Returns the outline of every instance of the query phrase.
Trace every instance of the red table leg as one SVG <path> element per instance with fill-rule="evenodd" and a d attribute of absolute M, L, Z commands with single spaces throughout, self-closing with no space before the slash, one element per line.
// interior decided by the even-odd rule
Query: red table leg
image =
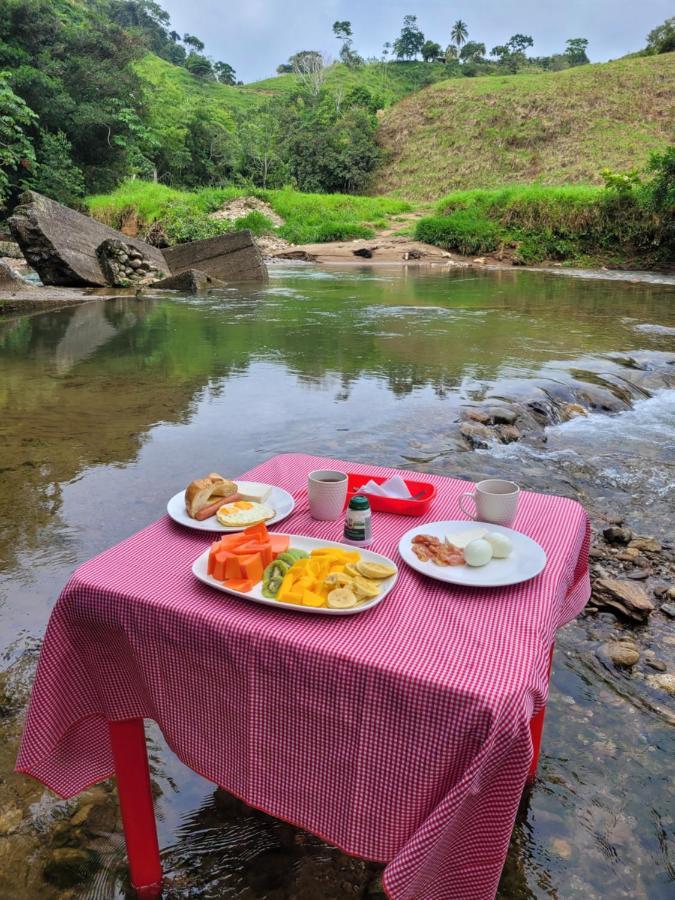
<path fill-rule="evenodd" d="M 120 721 L 109 721 L 109 730 L 116 775 L 119 800 L 129 864 L 131 884 L 139 897 L 148 900 L 159 897 L 161 890 L 162 873 L 150 781 L 143 720 L 139 718 Z"/>
<path fill-rule="evenodd" d="M 533 756 L 527 779 L 529 785 L 535 780 L 537 771 L 542 739 L 546 707 L 544 706 L 541 710 L 532 717 L 530 724 L 531 735 L 533 746 Z M 548 669 L 548 677 L 550 681 L 552 667 L 554 646 L 551 646 Z"/>

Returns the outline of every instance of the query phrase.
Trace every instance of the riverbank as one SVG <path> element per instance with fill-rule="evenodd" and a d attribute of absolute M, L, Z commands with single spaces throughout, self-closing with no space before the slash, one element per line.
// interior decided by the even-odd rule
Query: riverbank
<path fill-rule="evenodd" d="M 527 266 L 515 267 L 490 254 L 480 257 L 465 257 L 409 238 L 394 236 L 369 240 L 359 239 L 348 241 L 285 246 L 281 248 L 260 241 L 266 263 L 274 265 L 303 264 L 307 263 L 329 267 L 353 267 L 361 269 L 398 268 L 447 270 L 458 269 L 504 272 L 526 271 L 581 279 L 675 286 L 675 275 L 657 271 L 642 271 L 602 269 L 583 269 L 556 265 Z M 42 286 L 36 280 L 26 281 L 17 289 L 3 289 L 0 285 L 0 317 L 45 312 L 62 307 L 109 299 L 167 294 L 150 288 L 134 289 L 121 289 L 63 288 Z M 0 263 L 10 263 L 25 276 L 30 271 L 25 263 L 17 265 L 17 259 L 0 259 Z"/>

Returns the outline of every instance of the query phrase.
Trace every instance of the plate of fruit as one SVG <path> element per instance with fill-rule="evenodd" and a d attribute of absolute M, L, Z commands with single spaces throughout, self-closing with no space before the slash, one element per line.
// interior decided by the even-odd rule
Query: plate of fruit
<path fill-rule="evenodd" d="M 398 575 L 397 566 L 386 557 L 365 549 L 355 549 L 349 545 L 304 536 L 269 532 L 263 522 L 240 533 L 224 535 L 194 561 L 192 572 L 198 580 L 218 590 L 262 605 L 312 614 L 335 616 L 351 615 L 367 611 L 382 602 L 395 585 Z"/>
<path fill-rule="evenodd" d="M 424 524 L 410 530 L 400 539 L 399 552 L 404 561 L 415 570 L 432 578 L 454 584 L 477 587 L 495 587 L 516 584 L 533 578 L 544 569 L 547 559 L 545 552 L 539 544 L 524 534 L 502 526 L 479 522 L 469 525 L 464 519 Z"/>

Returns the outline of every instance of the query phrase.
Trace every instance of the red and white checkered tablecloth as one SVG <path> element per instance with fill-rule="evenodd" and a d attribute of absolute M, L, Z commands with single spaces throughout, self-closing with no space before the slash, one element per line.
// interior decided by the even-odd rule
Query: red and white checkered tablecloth
<path fill-rule="evenodd" d="M 389 896 L 409 900 L 485 900 L 495 893 L 532 755 L 529 721 L 547 700 L 547 661 L 556 630 L 583 609 L 590 592 L 588 572 L 589 524 L 584 510 L 571 499 L 523 492 L 515 528 L 540 542 L 549 557 L 545 570 L 530 582 L 501 589 L 464 589 L 428 579 L 402 564 L 397 588 L 374 610 L 348 618 L 317 617 L 262 607 L 216 592 L 195 580 L 190 564 L 208 546 L 209 536 L 162 519 L 80 567 L 71 577 L 52 613 L 42 650 L 17 767 L 66 797 L 114 773 L 106 721 L 142 717 L 156 720 L 172 750 L 191 768 L 252 805 L 313 832 L 352 854 L 388 863 L 384 878 Z M 387 476 L 401 471 L 300 455 L 280 455 L 253 469 L 245 477 L 286 487 L 299 500 L 293 515 L 274 530 L 339 540 L 341 523 L 311 520 L 304 491 L 308 471 L 322 467 Z M 396 560 L 400 535 L 425 520 L 375 513 L 373 549 Z M 468 483 L 435 475 L 425 475 L 439 490 L 426 521 L 460 518 L 457 499 Z"/>

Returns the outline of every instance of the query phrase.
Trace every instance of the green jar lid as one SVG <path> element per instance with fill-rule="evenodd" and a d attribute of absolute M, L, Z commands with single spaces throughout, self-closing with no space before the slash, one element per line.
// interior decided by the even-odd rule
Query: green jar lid
<path fill-rule="evenodd" d="M 361 495 L 356 495 L 352 497 L 349 503 L 349 508 L 356 510 L 364 510 L 369 509 L 369 501 L 365 496 Z"/>

